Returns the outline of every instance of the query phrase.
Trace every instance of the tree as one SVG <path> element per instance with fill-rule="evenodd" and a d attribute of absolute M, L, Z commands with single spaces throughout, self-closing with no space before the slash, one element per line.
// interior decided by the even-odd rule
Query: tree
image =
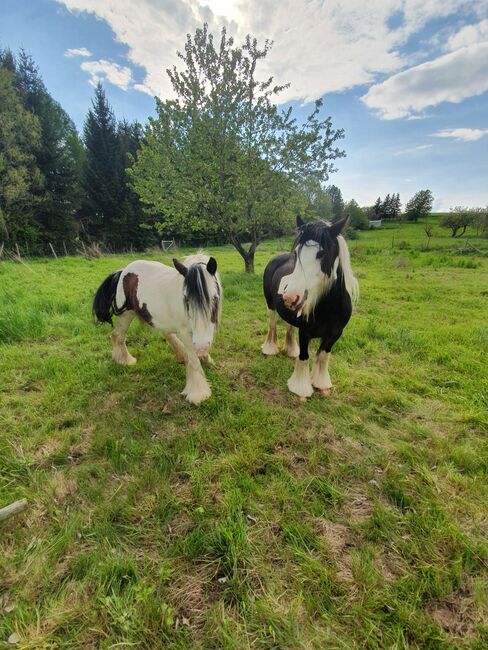
<path fill-rule="evenodd" d="M 344 205 L 344 213 L 349 215 L 350 219 L 349 223 L 352 228 L 356 230 L 367 230 L 369 227 L 369 222 L 368 217 L 366 213 L 363 209 L 359 207 L 358 203 L 353 199 Z"/>
<path fill-rule="evenodd" d="M 393 218 L 392 217 L 392 198 L 390 194 L 388 193 L 383 202 L 381 208 L 382 218 L 387 219 Z"/>
<path fill-rule="evenodd" d="M 425 190 L 422 190 L 416 193 L 407 203 L 405 213 L 407 220 L 417 222 L 419 218 L 426 217 L 431 212 L 434 199 L 431 191 L 429 189 Z"/>
<path fill-rule="evenodd" d="M 33 210 L 42 187 L 42 176 L 36 163 L 36 154 L 41 142 L 41 131 L 38 118 L 29 111 L 24 108 L 20 94 L 16 87 L 14 74 L 8 66 L 3 66 L 4 57 L 0 55 L 0 240 L 35 246 L 38 236 L 38 229 L 33 219 Z"/>
<path fill-rule="evenodd" d="M 292 116 L 292 108 L 281 113 L 273 101 L 285 87 L 273 85 L 272 77 L 263 82 L 257 80 L 256 69 L 272 47 L 268 40 L 260 50 L 256 40 L 247 36 L 242 46 L 236 47 L 224 28 L 217 48 L 205 24 L 193 37 L 188 35 L 184 53 L 178 53 L 184 69 L 167 70 L 178 99 L 162 101 L 157 99 L 157 119 L 150 120 L 140 152 L 130 174 L 134 188 L 151 213 L 158 216 L 161 232 L 174 234 L 187 233 L 225 236 L 244 259 L 246 271 L 253 272 L 255 251 L 261 240 L 277 229 L 291 224 L 297 209 L 305 203 L 299 189 L 308 178 L 324 182 L 333 169 L 332 161 L 344 155 L 333 143 L 344 135 L 341 130 L 333 130 L 330 118 L 319 119 L 322 101 L 317 101 L 312 112 L 301 126 Z"/>
<path fill-rule="evenodd" d="M 41 130 L 41 141 L 36 153 L 36 161 L 43 178 L 43 187 L 34 211 L 34 217 L 39 226 L 40 237 L 44 250 L 49 242 L 59 246 L 63 242 L 72 240 L 75 232 L 75 216 L 80 204 L 82 195 L 81 190 L 80 157 L 82 156 L 77 131 L 72 121 L 64 110 L 49 94 L 41 78 L 32 57 L 21 50 L 16 68 L 16 82 L 23 99 L 24 106 L 39 118 Z"/>
<path fill-rule="evenodd" d="M 338 220 L 343 217 L 344 211 L 344 202 L 341 191 L 338 187 L 334 185 L 327 186 L 326 192 L 330 198 L 332 205 L 332 210 L 334 221 Z"/>
<path fill-rule="evenodd" d="M 471 225 L 476 229 L 476 236 L 482 235 L 486 235 L 488 232 L 488 206 L 484 208 L 479 207 L 471 209 L 472 219 Z"/>
<path fill-rule="evenodd" d="M 83 230 L 90 239 L 102 241 L 116 250 L 122 249 L 128 245 L 126 223 L 126 216 L 121 209 L 120 200 L 124 192 L 123 181 L 121 177 L 121 154 L 117 137 L 117 127 L 115 118 L 100 82 L 95 89 L 95 95 L 84 126 L 84 138 L 86 150 L 86 161 L 84 171 L 84 183 L 85 199 L 81 210 Z"/>
<path fill-rule="evenodd" d="M 322 219 L 331 222 L 334 218 L 331 197 L 316 178 L 306 179 L 306 181 L 300 186 L 300 191 L 306 199 L 307 203 L 303 210 L 303 215 L 308 219 Z"/>
<path fill-rule="evenodd" d="M 392 195 L 392 210 L 393 218 L 397 218 L 400 216 L 401 212 L 401 206 L 402 206 L 399 193 L 397 193 Z"/>
<path fill-rule="evenodd" d="M 465 208 L 458 206 L 451 209 L 451 213 L 443 216 L 440 221 L 440 226 L 451 229 L 451 237 L 459 237 L 463 236 L 468 226 L 473 224 L 473 212 L 469 208 Z M 462 229 L 462 232 L 458 232 Z"/>
<path fill-rule="evenodd" d="M 428 241 L 427 242 L 427 248 L 429 248 L 430 242 L 430 240 L 433 235 L 433 228 L 432 224 L 427 224 L 429 223 L 425 224 L 424 225 L 424 231 Z"/>
<path fill-rule="evenodd" d="M 375 203 L 374 208 L 374 212 L 376 219 L 380 219 L 382 215 L 382 202 L 380 197 L 378 197 Z"/>

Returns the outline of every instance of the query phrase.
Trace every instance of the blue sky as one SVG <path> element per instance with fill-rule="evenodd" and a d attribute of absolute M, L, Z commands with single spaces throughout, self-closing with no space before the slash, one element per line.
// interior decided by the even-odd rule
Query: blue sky
<path fill-rule="evenodd" d="M 346 136 L 342 143 L 348 157 L 337 162 L 339 170 L 329 180 L 340 187 L 346 200 L 354 198 L 362 205 L 373 204 L 377 196 L 398 191 L 404 204 L 418 189 L 431 188 L 435 197 L 435 209 L 446 210 L 455 205 L 488 205 L 488 0 L 325 0 L 134 0 L 0 0 L 0 47 L 23 48 L 36 60 L 48 90 L 64 107 L 81 131 L 97 80 L 101 80 L 117 117 L 144 121 L 154 113 L 154 96 L 169 97 L 172 91 L 165 70 L 177 62 L 176 51 L 183 48 L 186 34 L 206 21 L 216 35 L 224 24 L 239 42 L 247 34 L 274 41 L 274 47 L 262 66 L 262 78 L 272 73 L 278 82 L 292 84 L 282 97 L 283 105 L 292 104 L 300 117 L 307 114 L 315 97 L 325 97 L 324 113 L 332 116 L 334 127 L 345 129 Z"/>

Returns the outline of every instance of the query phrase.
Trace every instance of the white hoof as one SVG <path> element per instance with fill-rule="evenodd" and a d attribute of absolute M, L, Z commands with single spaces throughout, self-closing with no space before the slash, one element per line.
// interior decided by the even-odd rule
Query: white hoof
<path fill-rule="evenodd" d="M 309 364 L 308 360 L 304 360 L 296 359 L 293 374 L 288 380 L 287 384 L 290 391 L 300 397 L 306 398 L 311 396 L 313 393 L 313 388 L 310 379 Z"/>
<path fill-rule="evenodd" d="M 313 393 L 313 388 L 310 382 L 307 386 L 307 384 L 301 381 L 297 381 L 292 377 L 288 380 L 287 384 L 290 391 L 291 392 L 297 395 L 301 398 L 305 398 L 310 397 Z"/>
<path fill-rule="evenodd" d="M 137 363 L 137 359 L 128 353 L 126 354 L 119 355 L 117 354 L 113 354 L 112 357 L 115 362 L 121 365 L 126 365 L 130 366 L 135 364 Z"/>
<path fill-rule="evenodd" d="M 295 359 L 299 356 L 299 347 L 296 341 L 294 346 L 285 346 L 285 351 L 286 355 L 290 358 Z"/>
<path fill-rule="evenodd" d="M 311 381 L 313 386 L 319 390 L 323 391 L 326 390 L 330 392 L 332 385 L 328 369 L 328 365 L 330 356 L 330 353 L 322 352 L 317 356 L 311 374 Z"/>
<path fill-rule="evenodd" d="M 279 353 L 279 349 L 278 344 L 267 341 L 261 346 L 261 350 L 264 355 L 269 356 L 277 355 Z"/>
<path fill-rule="evenodd" d="M 194 404 L 198 404 L 210 398 L 211 394 L 211 390 L 209 386 L 207 386 L 206 389 L 201 389 L 197 390 L 193 389 L 187 390 L 185 386 L 185 388 L 181 394 L 185 396 L 186 400 L 190 403 Z"/>

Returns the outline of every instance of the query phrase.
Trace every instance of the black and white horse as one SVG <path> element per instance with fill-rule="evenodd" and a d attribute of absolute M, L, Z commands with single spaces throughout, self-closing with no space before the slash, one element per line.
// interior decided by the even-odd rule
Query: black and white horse
<path fill-rule="evenodd" d="M 332 387 L 328 367 L 332 346 L 340 337 L 351 316 L 353 303 L 359 295 L 358 283 L 352 272 L 348 247 L 342 233 L 348 222 L 348 217 L 331 225 L 323 220 L 305 223 L 297 216 L 298 233 L 291 252 L 278 255 L 269 262 L 265 270 L 263 280 L 264 295 L 269 309 L 269 331 L 261 351 L 266 355 L 273 355 L 279 352 L 276 326 L 278 314 L 288 325 L 285 342 L 285 352 L 291 357 L 296 358 L 294 371 L 288 382 L 289 390 L 304 399 L 312 395 L 314 387 L 328 395 Z M 314 338 L 320 338 L 320 343 L 311 375 L 309 369 L 309 341 Z M 298 328 L 299 347 L 295 341 L 294 327 Z"/>
<path fill-rule="evenodd" d="M 210 397 L 211 391 L 199 359 L 212 363 L 209 353 L 215 332 L 220 320 L 222 300 L 222 290 L 217 271 L 217 261 L 213 258 L 199 253 L 185 258 L 185 265 L 173 258 L 174 268 L 152 261 L 135 261 L 107 277 L 96 292 L 93 304 L 93 311 L 98 321 L 111 323 L 114 315 L 118 318 L 111 336 L 112 346 L 112 357 L 118 364 L 133 365 L 137 361 L 128 351 L 125 343 L 127 330 L 135 317 L 163 333 L 179 361 L 186 363 L 186 384 L 182 393 L 189 402 L 197 404 Z"/>

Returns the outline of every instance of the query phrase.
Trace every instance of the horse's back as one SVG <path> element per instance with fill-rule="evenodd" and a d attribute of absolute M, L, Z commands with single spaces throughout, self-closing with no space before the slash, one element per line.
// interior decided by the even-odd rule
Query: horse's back
<path fill-rule="evenodd" d="M 156 261 L 136 260 L 124 267 L 121 273 L 117 289 L 116 300 L 117 307 L 121 308 L 124 305 L 138 313 L 143 305 L 145 310 L 150 310 L 155 320 L 161 320 L 161 310 L 168 311 L 168 303 L 171 307 L 175 305 L 174 298 L 175 292 L 182 281 L 182 276 L 173 268 Z"/>

